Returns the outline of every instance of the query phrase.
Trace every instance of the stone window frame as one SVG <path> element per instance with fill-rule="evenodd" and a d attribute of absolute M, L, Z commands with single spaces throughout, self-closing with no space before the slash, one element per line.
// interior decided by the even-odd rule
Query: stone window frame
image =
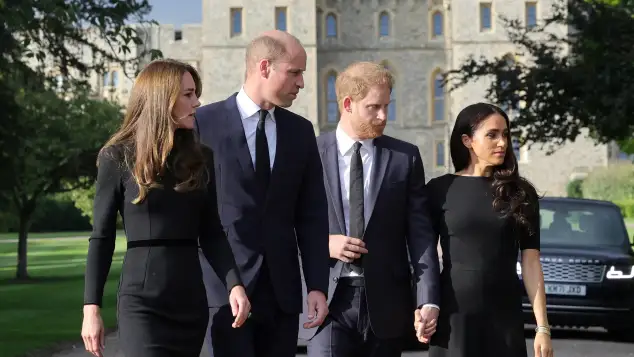
<path fill-rule="evenodd" d="M 436 41 L 444 39 L 446 32 L 446 27 L 445 10 L 442 5 L 436 5 L 429 8 L 428 14 L 428 23 L 429 31 L 428 30 L 429 37 L 428 35 L 430 41 Z M 435 35 L 434 32 L 435 25 L 434 20 L 434 15 L 440 14 L 441 18 L 441 35 Z"/>
<path fill-rule="evenodd" d="M 430 125 L 447 124 L 447 115 L 448 111 L 447 102 L 448 97 L 446 88 L 443 86 L 443 94 L 442 98 L 443 104 L 443 120 L 435 120 L 436 116 L 435 103 L 437 99 L 435 91 L 436 83 L 436 78 L 444 72 L 441 67 L 435 67 L 430 73 L 430 77 L 428 83 L 429 92 L 428 96 L 430 105 L 429 104 L 428 116 Z"/>
<path fill-rule="evenodd" d="M 394 38 L 394 22 L 393 20 L 395 17 L 394 13 L 390 9 L 384 8 L 377 10 L 375 15 L 376 35 L 378 39 Z M 381 29 L 381 20 L 384 15 L 387 16 L 388 25 L 388 33 L 385 35 L 382 34 Z"/>
<path fill-rule="evenodd" d="M 480 33 L 490 33 L 494 32 L 495 28 L 495 12 L 494 5 L 492 0 L 488 0 L 486 1 L 480 1 L 478 8 L 478 27 Z M 484 7 L 488 7 L 490 14 L 490 27 L 488 28 L 483 27 L 483 11 L 482 13 Z"/>
<path fill-rule="evenodd" d="M 320 103 L 323 103 L 323 107 L 324 109 L 321 113 L 319 120 L 322 127 L 333 128 L 337 126 L 339 121 L 340 111 L 338 100 L 337 102 L 338 114 L 336 122 L 328 122 L 328 106 L 329 102 L 328 95 L 328 80 L 331 75 L 335 75 L 335 81 L 337 76 L 340 72 L 336 67 L 332 66 L 328 66 L 323 69 L 322 74 L 320 80 L 321 84 L 320 97 Z"/>
<path fill-rule="evenodd" d="M 328 40 L 339 41 L 341 34 L 341 27 L 340 14 L 334 9 L 328 9 L 323 11 L 324 16 L 323 17 L 322 35 L 323 39 Z M 328 20 L 329 16 L 333 16 L 335 21 L 335 36 L 328 36 Z"/>

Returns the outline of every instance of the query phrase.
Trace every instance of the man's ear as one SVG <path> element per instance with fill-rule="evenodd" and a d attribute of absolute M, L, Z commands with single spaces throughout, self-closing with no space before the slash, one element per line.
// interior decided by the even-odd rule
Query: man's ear
<path fill-rule="evenodd" d="M 260 75 L 264 78 L 268 78 L 270 74 L 271 68 L 271 63 L 270 61 L 266 59 L 261 59 L 258 64 L 258 68 Z"/>
<path fill-rule="evenodd" d="M 347 112 L 351 112 L 352 110 L 351 105 L 352 107 L 352 99 L 348 96 L 343 99 L 343 109 Z"/>

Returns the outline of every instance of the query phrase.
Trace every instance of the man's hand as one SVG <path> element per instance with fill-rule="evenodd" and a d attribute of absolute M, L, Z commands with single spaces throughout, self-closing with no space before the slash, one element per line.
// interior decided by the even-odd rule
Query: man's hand
<path fill-rule="evenodd" d="M 424 343 L 428 343 L 431 336 L 436 331 L 437 321 L 439 311 L 437 308 L 430 306 L 425 306 L 420 309 L 415 310 L 415 321 L 414 325 L 417 337 L 420 342 Z"/>
<path fill-rule="evenodd" d="M 361 254 L 369 253 L 365 247 L 365 243 L 361 239 L 340 235 L 329 235 L 329 247 L 330 257 L 340 260 L 346 263 L 350 263 L 355 259 L 361 258 Z"/>
<path fill-rule="evenodd" d="M 328 313 L 327 301 L 325 295 L 320 291 L 311 291 L 307 297 L 308 317 L 310 321 L 303 324 L 304 329 L 308 329 L 319 326 L 323 323 Z"/>
<path fill-rule="evenodd" d="M 230 292 L 229 300 L 232 312 L 232 315 L 236 318 L 232 324 L 232 328 L 238 328 L 242 326 L 247 319 L 251 309 L 251 305 L 245 290 L 243 286 L 237 285 L 232 288 Z"/>

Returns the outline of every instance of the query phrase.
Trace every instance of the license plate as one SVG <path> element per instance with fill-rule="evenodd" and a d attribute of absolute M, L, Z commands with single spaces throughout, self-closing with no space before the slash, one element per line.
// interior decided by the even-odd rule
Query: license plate
<path fill-rule="evenodd" d="M 557 284 L 545 284 L 545 290 L 546 294 L 551 295 L 561 295 L 582 296 L 586 296 L 586 286 L 582 285 Z"/>

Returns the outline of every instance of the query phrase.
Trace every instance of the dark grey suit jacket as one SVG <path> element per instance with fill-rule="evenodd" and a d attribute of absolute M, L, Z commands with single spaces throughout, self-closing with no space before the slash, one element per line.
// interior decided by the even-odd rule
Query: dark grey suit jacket
<path fill-rule="evenodd" d="M 413 310 L 425 304 L 439 304 L 439 265 L 437 249 L 437 236 L 434 232 L 427 208 L 427 197 L 423 165 L 418 148 L 412 144 L 387 136 L 382 136 L 374 140 L 375 150 L 370 193 L 371 213 L 363 238 L 368 252 L 362 261 L 365 277 L 366 293 L 371 325 L 375 335 L 380 338 L 398 338 L 413 329 Z M 335 131 L 319 136 L 317 140 L 324 171 L 328 204 L 330 234 L 346 234 L 342 204 Z M 343 262 L 331 258 L 330 279 L 328 298 L 330 303 L 341 273 Z M 317 329 L 305 330 L 300 328 L 300 339 L 312 339 Z"/>
<path fill-rule="evenodd" d="M 200 107 L 196 113 L 196 128 L 202 143 L 213 150 L 219 210 L 222 225 L 227 233 L 242 278 L 250 294 L 261 269 L 268 269 L 277 301 L 281 309 L 288 313 L 301 313 L 303 304 L 300 265 L 300 251 L 304 276 L 309 290 L 328 291 L 329 258 L 328 247 L 328 216 L 322 168 L 312 124 L 304 118 L 280 107 L 275 109 L 277 133 L 276 155 L 267 193 L 263 191 L 257 182 L 240 115 L 235 94 L 225 100 Z M 200 255 L 209 306 L 218 307 L 228 303 L 227 293 L 207 261 Z M 268 266 L 262 264 L 264 255 Z"/>

